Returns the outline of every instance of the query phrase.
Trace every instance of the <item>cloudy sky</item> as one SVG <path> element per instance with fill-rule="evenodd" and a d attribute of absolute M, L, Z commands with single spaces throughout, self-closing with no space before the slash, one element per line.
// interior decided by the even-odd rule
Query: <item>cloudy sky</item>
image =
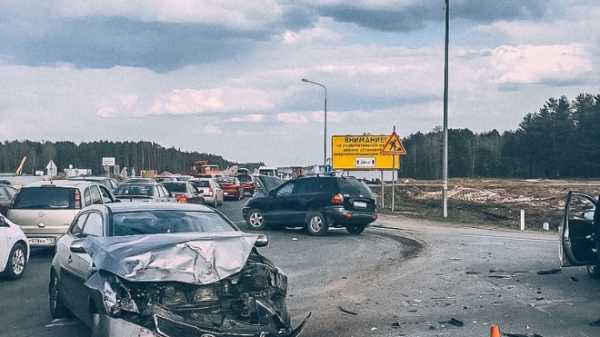
<path fill-rule="evenodd" d="M 0 10 L 0 139 L 48 140 L 147 140 L 188 150 L 216 153 L 237 161 L 264 161 L 275 165 L 315 163 L 322 159 L 322 89 L 300 82 L 302 77 L 326 83 L 329 89 L 330 131 L 337 134 L 364 133 L 389 133 L 395 124 L 401 135 L 430 130 L 441 123 L 443 83 L 443 0 L 74 0 L 2 0 Z M 600 3 L 595 0 L 451 0 L 450 128 L 467 127 L 477 131 L 515 129 L 525 113 L 537 110 L 548 97 L 598 91 L 600 87 Z"/>

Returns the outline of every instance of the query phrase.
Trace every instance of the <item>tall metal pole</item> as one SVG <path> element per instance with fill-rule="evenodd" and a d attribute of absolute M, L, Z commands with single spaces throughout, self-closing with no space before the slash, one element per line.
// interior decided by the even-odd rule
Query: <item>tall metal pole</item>
<path fill-rule="evenodd" d="M 323 166 L 327 166 L 327 88 L 324 84 L 306 79 L 307 78 L 302 78 L 301 81 L 307 83 L 308 83 L 322 87 L 324 90 L 324 131 L 323 152 Z"/>
<path fill-rule="evenodd" d="M 447 207 L 448 205 L 448 65 L 449 43 L 449 0 L 445 0 L 446 9 L 445 14 L 445 53 L 444 76 L 444 97 L 443 136 L 443 192 L 442 190 L 443 198 L 443 217 L 447 219 L 448 213 Z"/>

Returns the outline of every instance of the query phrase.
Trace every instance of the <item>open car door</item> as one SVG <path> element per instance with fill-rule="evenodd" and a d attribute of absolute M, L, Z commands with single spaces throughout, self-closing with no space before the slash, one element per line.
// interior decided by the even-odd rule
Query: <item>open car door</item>
<path fill-rule="evenodd" d="M 600 214 L 599 201 L 588 195 L 582 193 L 568 192 L 563 220 L 560 232 L 561 241 L 560 246 L 560 254 L 561 266 L 565 267 L 572 266 L 582 266 L 595 265 L 599 263 L 597 249 L 599 245 L 600 235 L 599 222 Z"/>

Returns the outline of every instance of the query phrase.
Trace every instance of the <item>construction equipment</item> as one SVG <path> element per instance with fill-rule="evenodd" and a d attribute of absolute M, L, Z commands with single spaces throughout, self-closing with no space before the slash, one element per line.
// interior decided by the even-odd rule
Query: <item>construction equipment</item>
<path fill-rule="evenodd" d="M 24 156 L 20 162 L 20 163 L 16 169 L 15 174 L 15 175 L 20 176 L 22 175 L 23 170 L 25 163 L 27 159 L 27 156 Z"/>

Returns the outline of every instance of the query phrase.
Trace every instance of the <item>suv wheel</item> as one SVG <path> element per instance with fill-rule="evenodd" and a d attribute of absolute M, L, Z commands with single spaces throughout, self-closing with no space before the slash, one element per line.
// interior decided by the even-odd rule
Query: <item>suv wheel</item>
<path fill-rule="evenodd" d="M 49 301 L 50 311 L 52 318 L 62 318 L 67 317 L 69 313 L 68 309 L 64 305 L 62 298 L 58 277 L 56 276 L 54 272 L 51 272 L 49 287 Z"/>
<path fill-rule="evenodd" d="M 262 211 L 257 209 L 252 209 L 248 214 L 246 221 L 249 227 L 253 230 L 262 230 L 266 227 L 266 222 Z"/>
<path fill-rule="evenodd" d="M 585 268 L 587 268 L 587 271 L 590 277 L 594 279 L 600 279 L 600 266 L 596 265 L 589 265 Z"/>
<path fill-rule="evenodd" d="M 308 213 L 306 217 L 306 229 L 310 235 L 321 236 L 326 234 L 328 230 L 328 225 L 327 221 L 325 217 L 321 212 L 314 211 Z"/>
<path fill-rule="evenodd" d="M 358 235 L 362 233 L 365 229 L 367 226 L 368 225 L 351 224 L 353 225 L 348 225 L 346 228 L 349 233 L 354 235 Z"/>
<path fill-rule="evenodd" d="M 22 277 L 25 270 L 27 259 L 26 246 L 22 243 L 17 243 L 12 249 L 8 258 L 7 264 L 5 268 L 5 274 L 7 278 L 12 279 L 18 279 Z"/>

